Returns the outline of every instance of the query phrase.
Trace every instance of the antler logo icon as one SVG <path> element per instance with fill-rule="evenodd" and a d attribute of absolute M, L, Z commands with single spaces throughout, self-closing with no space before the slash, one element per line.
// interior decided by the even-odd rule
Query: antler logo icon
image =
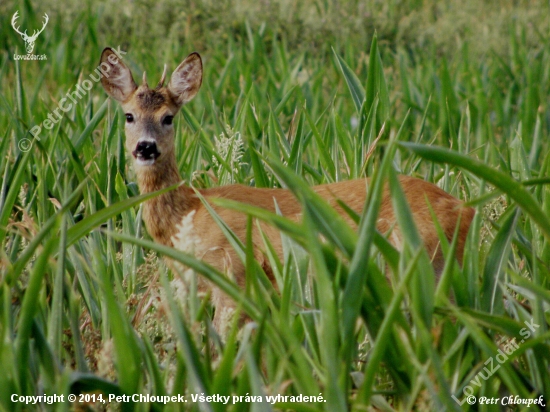
<path fill-rule="evenodd" d="M 36 40 L 38 36 L 45 28 L 49 20 L 48 14 L 44 14 L 44 22 L 42 28 L 38 31 L 35 30 L 32 36 L 27 36 L 27 29 L 25 32 L 21 32 L 17 26 L 16 28 L 16 22 L 18 18 L 18 11 L 16 11 L 12 18 L 11 22 L 12 26 L 17 33 L 21 35 L 25 43 L 27 54 L 31 54 L 34 48 Z"/>

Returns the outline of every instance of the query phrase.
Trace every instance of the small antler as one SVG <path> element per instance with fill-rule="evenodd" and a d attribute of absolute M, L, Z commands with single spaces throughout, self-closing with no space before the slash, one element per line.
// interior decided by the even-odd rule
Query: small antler
<path fill-rule="evenodd" d="M 49 16 L 45 13 L 44 18 L 44 22 L 42 28 L 38 31 L 35 30 L 32 36 L 31 37 L 32 39 L 36 39 L 39 34 L 44 30 L 49 20 Z"/>
<path fill-rule="evenodd" d="M 12 26 L 17 33 L 24 37 L 26 37 L 26 29 L 24 33 L 19 30 L 19 27 L 16 27 L 16 22 L 19 16 L 18 13 L 20 12 L 16 11 L 12 18 L 11 22 Z"/>
<path fill-rule="evenodd" d="M 159 82 L 156 87 L 156 89 L 161 89 L 159 88 L 163 87 L 166 78 L 167 70 L 167 66 L 168 65 L 164 64 L 164 68 L 162 76 Z"/>
<path fill-rule="evenodd" d="M 142 80 L 142 84 L 143 86 L 147 86 L 148 87 L 146 75 L 146 74 L 145 70 L 143 73 Z"/>

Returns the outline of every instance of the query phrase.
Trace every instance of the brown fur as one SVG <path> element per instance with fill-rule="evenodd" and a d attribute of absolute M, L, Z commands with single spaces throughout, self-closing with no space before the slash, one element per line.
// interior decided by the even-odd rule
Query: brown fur
<path fill-rule="evenodd" d="M 134 82 L 128 68 L 120 61 L 114 64 L 112 70 L 118 76 L 102 78 L 102 84 L 109 95 L 121 102 L 124 111 L 133 115 L 135 120 L 126 126 L 126 145 L 130 153 L 134 150 L 139 140 L 145 138 L 155 141 L 160 155 L 152 164 L 143 165 L 136 161 L 136 172 L 140 189 L 144 193 L 158 190 L 180 182 L 174 150 L 174 133 L 172 127 L 165 127 L 161 123 L 164 116 L 176 114 L 181 105 L 192 99 L 200 87 L 202 80 L 202 64 L 198 54 L 192 54 L 180 64 L 174 73 L 168 86 L 152 90 L 145 84 L 139 87 Z M 198 257 L 222 271 L 229 271 L 241 287 L 245 284 L 245 268 L 219 227 L 195 194 L 194 190 L 186 186 L 182 186 L 145 203 L 143 216 L 148 232 L 158 243 L 173 246 L 183 218 L 192 212 L 191 233 L 200 240 L 195 245 L 201 251 Z M 437 271 L 442 271 L 444 261 L 430 210 L 432 208 L 449 241 L 460 218 L 457 258 L 461 262 L 467 233 L 475 211 L 462 206 L 461 202 L 434 185 L 419 179 L 403 176 L 399 178 L 421 237 Z M 301 217 L 301 206 L 289 190 L 277 189 L 267 189 L 253 188 L 240 185 L 232 185 L 199 191 L 208 200 L 220 197 L 254 205 L 274 212 L 276 202 L 285 217 L 297 220 Z M 333 206 L 352 224 L 350 219 L 336 201 L 341 200 L 358 213 L 362 211 L 366 197 L 367 180 L 362 179 L 318 186 L 312 188 Z M 391 231 L 390 239 L 398 248 L 402 238 L 396 223 L 387 186 L 383 193 L 377 228 L 383 234 Z M 218 214 L 241 240 L 245 240 L 247 216 L 233 210 L 214 207 Z M 224 309 L 233 307 L 234 303 L 215 289 L 212 295 L 216 306 L 215 325 L 220 326 Z M 267 236 L 278 254 L 282 257 L 282 247 L 280 235 L 275 228 L 262 224 L 262 230 Z M 256 247 L 256 256 L 264 268 L 270 273 L 269 265 L 262 252 L 262 242 L 259 231 L 255 226 L 253 233 L 253 242 Z M 104 49 L 101 61 L 106 62 L 112 53 L 109 49 Z"/>
<path fill-rule="evenodd" d="M 146 111 L 151 111 L 153 112 L 159 109 L 166 104 L 167 99 L 163 93 L 153 89 L 145 89 L 136 94 L 136 99 L 141 110 Z"/>

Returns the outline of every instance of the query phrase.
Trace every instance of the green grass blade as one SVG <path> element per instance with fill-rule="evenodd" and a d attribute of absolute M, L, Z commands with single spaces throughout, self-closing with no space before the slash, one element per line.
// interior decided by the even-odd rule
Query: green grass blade
<path fill-rule="evenodd" d="M 337 62 L 341 72 L 345 80 L 353 100 L 357 113 L 361 113 L 361 108 L 365 99 L 365 91 L 360 81 L 356 75 L 353 71 L 347 64 L 342 57 L 341 58 L 332 47 L 333 54 Z"/>

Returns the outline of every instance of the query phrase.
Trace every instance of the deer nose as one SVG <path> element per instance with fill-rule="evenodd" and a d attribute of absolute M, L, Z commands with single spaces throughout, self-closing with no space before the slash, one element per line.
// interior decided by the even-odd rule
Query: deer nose
<path fill-rule="evenodd" d="M 135 158 L 141 160 L 154 160 L 159 157 L 160 153 L 157 148 L 156 142 L 152 141 L 141 141 L 137 143 L 136 149 L 132 153 Z"/>

